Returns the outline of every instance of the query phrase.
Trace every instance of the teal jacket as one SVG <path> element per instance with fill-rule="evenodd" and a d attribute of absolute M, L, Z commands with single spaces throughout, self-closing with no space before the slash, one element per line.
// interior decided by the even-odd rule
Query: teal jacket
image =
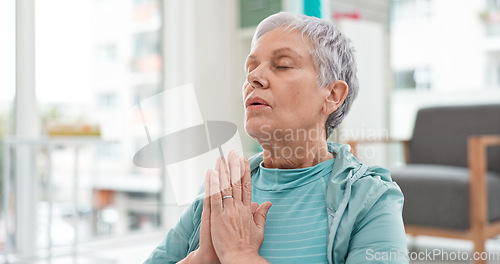
<path fill-rule="evenodd" d="M 350 152 L 350 146 L 334 143 L 328 143 L 328 150 L 336 156 L 327 188 L 326 197 L 329 229 L 328 234 L 328 259 L 331 264 L 350 263 L 408 263 L 406 239 L 402 218 L 403 195 L 398 185 L 392 181 L 389 171 L 380 167 L 369 167 L 359 162 Z M 201 217 L 203 205 L 203 194 L 200 194 L 181 217 L 176 225 L 168 233 L 165 239 L 151 254 L 144 264 L 157 264 L 176 263 L 198 248 Z M 253 176 L 262 160 L 262 152 L 249 159 Z"/>

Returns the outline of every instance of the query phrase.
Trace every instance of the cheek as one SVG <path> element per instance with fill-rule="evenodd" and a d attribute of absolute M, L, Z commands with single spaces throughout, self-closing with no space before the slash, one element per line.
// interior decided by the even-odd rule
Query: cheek
<path fill-rule="evenodd" d="M 293 112 L 308 111 L 314 103 L 316 95 L 314 90 L 310 89 L 306 83 L 300 83 L 299 85 L 295 85 L 291 88 L 286 91 L 281 95 L 283 99 L 283 103 Z"/>
<path fill-rule="evenodd" d="M 242 94 L 244 100 L 251 91 L 250 86 L 250 85 L 247 81 L 245 81 L 242 86 Z"/>
<path fill-rule="evenodd" d="M 303 88 L 294 89 L 284 95 L 282 100 L 284 113 L 287 117 L 287 119 L 298 120 L 310 119 L 315 117 L 321 110 L 322 106 L 322 101 L 320 95 L 315 87 L 300 86 Z"/>

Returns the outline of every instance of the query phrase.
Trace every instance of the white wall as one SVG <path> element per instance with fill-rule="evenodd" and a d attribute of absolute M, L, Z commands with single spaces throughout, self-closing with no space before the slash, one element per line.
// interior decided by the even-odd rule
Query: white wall
<path fill-rule="evenodd" d="M 235 94 L 239 94 L 242 86 L 234 85 L 236 72 L 235 67 L 235 36 L 237 23 L 236 16 L 237 9 L 235 1 L 215 0 L 211 1 L 197 0 L 171 1 L 165 1 L 164 41 L 164 59 L 165 89 L 176 87 L 188 83 L 193 83 L 202 115 L 205 120 L 211 120 L 234 121 L 233 111 Z M 165 207 L 166 228 L 174 224 L 184 209 L 183 207 Z M 175 202 L 172 188 L 167 180 L 165 188 L 165 203 Z"/>
<path fill-rule="evenodd" d="M 460 1 L 446 0 L 432 0 L 430 7 L 430 15 L 428 19 L 402 21 L 391 27 L 391 64 L 394 71 L 429 66 L 433 73 L 433 84 L 431 90 L 409 91 L 393 91 L 391 95 L 390 106 L 391 113 L 390 122 L 392 136 L 398 138 L 411 138 L 416 112 L 421 108 L 427 106 L 449 104 L 465 104 L 498 102 L 500 98 L 500 91 L 487 90 L 486 68 L 487 54 L 487 38 L 484 31 L 485 27 L 480 18 L 480 13 L 484 10 L 485 1 L 469 0 Z"/>
<path fill-rule="evenodd" d="M 234 42 L 236 23 L 234 1 L 216 0 L 212 1 L 194 0 L 185 1 L 167 1 L 165 8 L 165 22 L 166 32 L 164 42 L 166 43 L 165 50 L 165 77 L 166 89 L 178 86 L 189 82 L 193 83 L 204 119 L 209 120 L 231 120 L 230 98 L 233 90 L 241 87 L 232 87 Z"/>
<path fill-rule="evenodd" d="M 416 20 L 401 22 L 392 28 L 392 65 L 395 70 L 429 65 L 434 73 L 433 91 L 478 90 L 484 85 L 484 57 L 483 44 L 484 26 L 478 14 L 483 10 L 481 1 L 469 0 L 464 1 L 440 0 L 431 1 L 431 16 L 426 20 Z M 452 6 L 453 11 L 449 12 Z"/>
<path fill-rule="evenodd" d="M 343 20 L 338 23 L 344 34 L 350 38 L 355 49 L 358 68 L 359 89 L 358 96 L 354 102 L 350 112 L 342 123 L 339 131 L 344 138 L 357 139 L 365 139 L 386 138 L 388 134 L 387 113 L 387 95 L 389 91 L 388 80 L 384 78 L 389 70 L 387 67 L 387 59 L 386 37 L 383 24 L 360 20 Z M 368 146 L 364 148 L 360 148 L 359 157 L 363 162 L 370 164 L 383 164 L 385 161 L 385 154 L 383 149 L 372 146 Z"/>

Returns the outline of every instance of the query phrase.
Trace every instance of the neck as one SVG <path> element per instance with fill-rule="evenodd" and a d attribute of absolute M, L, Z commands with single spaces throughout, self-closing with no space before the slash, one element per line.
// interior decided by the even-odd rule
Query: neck
<path fill-rule="evenodd" d="M 335 158 L 328 150 L 325 132 L 321 130 L 313 138 L 310 133 L 303 133 L 307 136 L 299 135 L 275 135 L 275 137 L 268 141 L 258 140 L 264 151 L 263 156 L 263 167 L 270 168 L 290 169 L 311 167 L 329 159 Z"/>

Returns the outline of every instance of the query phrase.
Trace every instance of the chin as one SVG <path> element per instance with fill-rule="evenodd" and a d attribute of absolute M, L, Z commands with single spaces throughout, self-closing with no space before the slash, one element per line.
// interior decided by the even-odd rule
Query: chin
<path fill-rule="evenodd" d="M 256 138 L 257 134 L 258 134 L 258 129 L 255 128 L 257 127 L 253 125 L 249 125 L 248 122 L 246 122 L 244 127 L 246 132 L 250 137 L 255 138 Z"/>
<path fill-rule="evenodd" d="M 245 130 L 248 135 L 253 138 L 257 140 L 263 138 L 268 138 L 271 134 L 272 136 L 272 130 L 271 125 L 268 124 L 263 122 L 258 122 L 261 120 L 245 120 Z"/>

